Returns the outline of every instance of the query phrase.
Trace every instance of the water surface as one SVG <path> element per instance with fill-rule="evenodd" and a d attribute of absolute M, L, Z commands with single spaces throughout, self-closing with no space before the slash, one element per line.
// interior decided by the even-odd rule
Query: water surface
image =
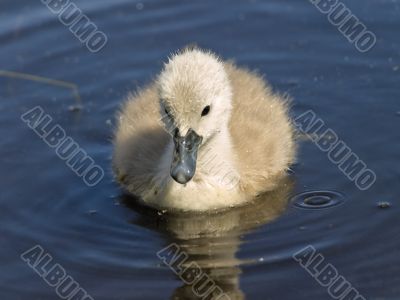
<path fill-rule="evenodd" d="M 19 256 L 38 243 L 95 299 L 196 299 L 191 291 L 155 254 L 170 243 L 177 243 L 233 299 L 331 299 L 327 292 L 291 256 L 308 245 L 315 247 L 366 299 L 392 300 L 400 298 L 399 178 L 400 47 L 399 30 L 400 0 L 344 1 L 378 38 L 375 48 L 366 54 L 359 53 L 309 1 L 225 1 L 221 0 L 183 1 L 74 1 L 109 38 L 107 46 L 96 54 L 90 53 L 40 1 L 4 0 L 0 4 L 0 69 L 65 81 L 77 85 L 79 97 L 73 89 L 3 72 L 0 78 L 0 154 L 1 160 L 0 299 L 26 299 L 41 300 L 58 299 L 54 289 L 46 284 Z M 367 191 L 361 191 L 310 141 L 302 141 L 297 163 L 287 183 L 277 191 L 264 196 L 251 206 L 213 215 L 176 216 L 159 213 L 133 205 L 112 180 L 110 161 L 112 150 L 111 139 L 115 113 L 127 92 L 150 81 L 160 69 L 168 54 L 192 42 L 215 51 L 223 57 L 235 59 L 239 65 L 255 68 L 267 77 L 276 90 L 290 94 L 293 98 L 292 115 L 297 116 L 309 109 L 315 111 L 377 175 L 377 182 Z M 96 187 L 87 187 L 20 118 L 21 114 L 39 104 L 107 173 Z M 346 196 L 345 203 L 323 209 L 300 209 L 290 202 L 294 195 L 313 190 L 336 191 Z M 390 201 L 390 208 L 378 208 L 378 202 Z M 83 109 L 70 109 L 77 104 Z"/>

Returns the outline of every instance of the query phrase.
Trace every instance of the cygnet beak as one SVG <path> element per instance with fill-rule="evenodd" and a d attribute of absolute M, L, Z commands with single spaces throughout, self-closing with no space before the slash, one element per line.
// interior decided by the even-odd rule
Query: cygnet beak
<path fill-rule="evenodd" d="M 178 130 L 175 131 L 174 142 L 175 146 L 173 156 L 173 160 L 171 166 L 170 173 L 172 178 L 177 182 L 181 184 L 185 184 L 191 180 L 195 174 L 198 149 L 201 143 L 203 138 L 197 134 L 193 129 L 189 129 L 185 137 L 181 137 Z"/>

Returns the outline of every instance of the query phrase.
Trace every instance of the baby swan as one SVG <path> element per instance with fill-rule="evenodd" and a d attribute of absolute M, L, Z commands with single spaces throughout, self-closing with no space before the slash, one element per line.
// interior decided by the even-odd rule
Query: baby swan
<path fill-rule="evenodd" d="M 258 195 L 275 187 L 293 161 L 295 150 L 292 125 L 288 116 L 286 99 L 272 92 L 271 88 L 256 74 L 237 67 L 232 62 L 224 62 L 212 53 L 197 49 L 185 49 L 170 58 L 153 84 L 133 95 L 129 96 L 120 113 L 114 139 L 115 148 L 113 158 L 113 168 L 117 179 L 127 191 L 139 197 L 145 204 L 160 209 L 195 211 L 202 211 L 225 208 L 244 204 Z"/>

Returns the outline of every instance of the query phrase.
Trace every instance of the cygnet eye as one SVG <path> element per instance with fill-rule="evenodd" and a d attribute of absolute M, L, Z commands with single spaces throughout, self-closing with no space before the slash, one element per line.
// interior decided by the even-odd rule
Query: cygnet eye
<path fill-rule="evenodd" d="M 164 109 L 167 116 L 171 118 L 171 114 L 169 110 L 166 108 Z"/>
<path fill-rule="evenodd" d="M 210 105 L 208 105 L 205 107 L 204 108 L 201 114 L 202 117 L 207 115 L 209 113 L 210 109 Z"/>

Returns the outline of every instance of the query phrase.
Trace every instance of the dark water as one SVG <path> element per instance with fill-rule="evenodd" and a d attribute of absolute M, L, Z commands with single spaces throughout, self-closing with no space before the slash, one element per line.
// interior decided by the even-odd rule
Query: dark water
<path fill-rule="evenodd" d="M 1 164 L 0 299 L 59 299 L 54 289 L 19 258 L 23 252 L 39 244 L 95 299 L 195 299 L 190 289 L 155 254 L 170 243 L 175 243 L 215 281 L 233 299 L 331 299 L 325 287 L 320 286 L 291 256 L 308 245 L 315 247 L 366 299 L 384 300 L 400 299 L 400 245 L 399 220 L 400 172 L 399 157 L 400 91 L 400 0 L 348 1 L 344 2 L 377 36 L 377 45 L 367 53 L 359 53 L 309 1 L 217 1 L 213 0 L 191 1 L 74 1 L 109 38 L 107 46 L 96 54 L 89 52 L 57 18 L 38 0 L 1 0 L 0 5 L 0 69 L 70 82 L 77 85 L 82 104 L 71 88 L 16 74 L 0 73 L 0 158 Z M 360 191 L 312 142 L 302 141 L 298 161 L 286 186 L 258 201 L 252 206 L 215 215 L 171 216 L 135 207 L 112 180 L 110 165 L 112 147 L 110 143 L 114 113 L 127 92 L 152 79 L 169 53 L 193 42 L 213 50 L 227 58 L 234 58 L 238 64 L 256 68 L 268 78 L 277 90 L 289 93 L 294 99 L 292 113 L 296 116 L 311 108 L 326 122 L 377 175 L 377 182 L 367 191 Z M 21 114 L 39 104 L 107 173 L 96 187 L 87 187 L 20 118 Z M 301 209 L 288 202 L 292 196 L 310 190 L 333 190 L 345 195 L 345 203 L 323 209 Z M 377 203 L 387 201 L 392 205 L 380 209 Z M 70 109 L 81 104 L 81 110 Z"/>

